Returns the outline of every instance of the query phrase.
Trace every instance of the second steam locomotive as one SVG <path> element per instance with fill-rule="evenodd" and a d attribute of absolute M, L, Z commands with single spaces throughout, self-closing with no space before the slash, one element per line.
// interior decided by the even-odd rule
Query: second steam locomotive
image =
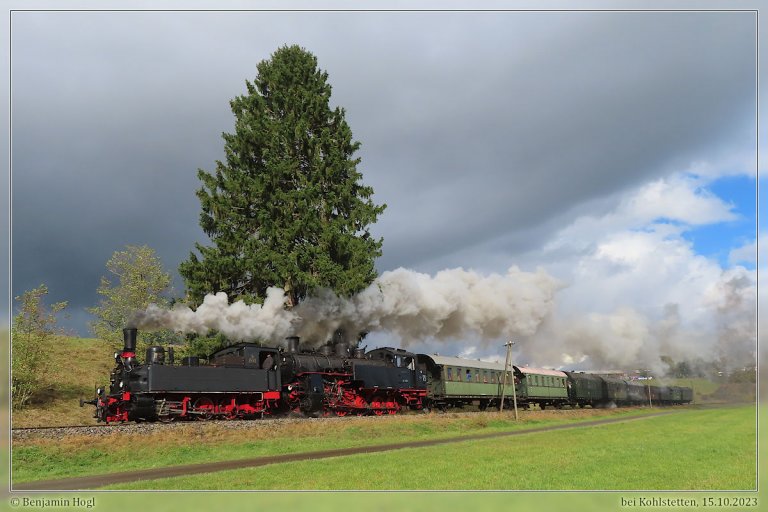
<path fill-rule="evenodd" d="M 367 352 L 343 342 L 308 351 L 299 349 L 299 337 L 287 338 L 287 349 L 270 348 L 251 343 L 237 343 L 214 352 L 203 365 L 197 357 L 185 357 L 177 362 L 171 349 L 155 346 L 148 347 L 144 364 L 136 358 L 136 328 L 125 328 L 123 351 L 115 354 L 116 366 L 111 372 L 109 389 L 99 388 L 93 400 L 80 402 L 94 405 L 96 420 L 108 423 L 130 421 L 171 421 L 177 419 L 213 419 L 258 418 L 267 415 L 298 413 L 308 416 L 330 415 L 395 414 L 404 409 L 418 410 L 445 409 L 473 404 L 483 409 L 516 400 L 522 406 L 588 406 L 658 404 L 668 405 L 690 403 L 693 397 L 691 388 L 668 386 L 646 387 L 631 381 L 581 373 L 513 366 L 505 369 L 503 364 L 415 353 L 397 348 L 378 348 Z"/>

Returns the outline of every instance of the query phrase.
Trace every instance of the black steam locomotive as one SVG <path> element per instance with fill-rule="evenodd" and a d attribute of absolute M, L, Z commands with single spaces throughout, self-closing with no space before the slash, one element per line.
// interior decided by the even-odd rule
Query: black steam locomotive
<path fill-rule="evenodd" d="M 416 355 L 401 349 L 381 348 L 366 353 L 343 342 L 323 347 L 318 351 L 299 351 L 299 337 L 288 338 L 287 350 L 264 347 L 250 343 L 241 343 L 223 348 L 210 356 L 207 364 L 201 364 L 197 357 L 186 357 L 176 364 L 172 348 L 167 351 L 158 345 L 147 348 L 146 360 L 142 365 L 135 356 L 137 329 L 125 328 L 123 352 L 115 354 L 116 365 L 111 374 L 109 390 L 100 387 L 94 400 L 79 402 L 95 405 L 97 420 L 108 423 L 127 421 L 169 421 L 179 418 L 213 419 L 255 418 L 280 413 L 298 412 L 307 415 L 334 414 L 340 416 L 351 414 L 395 414 L 403 408 L 422 409 L 426 395 L 426 372 L 416 364 Z"/>

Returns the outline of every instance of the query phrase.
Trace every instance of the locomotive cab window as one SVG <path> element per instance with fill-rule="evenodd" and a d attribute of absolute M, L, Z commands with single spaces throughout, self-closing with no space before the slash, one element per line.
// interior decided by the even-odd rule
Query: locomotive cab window
<path fill-rule="evenodd" d="M 270 352 L 261 352 L 259 359 L 259 364 L 262 369 L 267 370 L 273 370 L 275 362 L 273 354 Z"/>

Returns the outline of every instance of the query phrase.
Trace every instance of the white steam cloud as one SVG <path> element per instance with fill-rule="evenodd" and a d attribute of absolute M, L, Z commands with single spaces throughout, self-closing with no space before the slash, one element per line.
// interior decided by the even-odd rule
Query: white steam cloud
<path fill-rule="evenodd" d="M 692 297 L 688 304 L 666 303 L 657 318 L 627 306 L 618 307 L 609 313 L 589 313 L 565 314 L 556 312 L 549 316 L 535 335 L 519 347 L 520 357 L 538 364 L 550 366 L 564 365 L 565 369 L 649 369 L 656 373 L 663 373 L 668 368 L 660 356 L 668 356 L 675 362 L 697 360 L 716 361 L 730 369 L 754 365 L 756 360 L 756 287 L 752 271 L 737 267 L 722 272 L 718 278 L 704 289 L 701 297 Z M 690 307 L 695 302 L 697 315 L 687 319 L 680 313 L 683 306 Z"/>
<path fill-rule="evenodd" d="M 352 336 L 360 332 L 385 331 L 399 336 L 403 346 L 428 338 L 440 340 L 467 337 L 486 339 L 534 334 L 542 321 L 552 311 L 555 292 L 560 286 L 559 282 L 541 269 L 531 274 L 512 266 L 505 275 L 483 275 L 460 268 L 442 271 L 433 276 L 401 268 L 384 273 L 366 289 L 349 299 L 340 298 L 328 289 L 306 299 L 290 311 L 284 308 L 285 298 L 282 288 L 270 288 L 263 305 L 247 305 L 240 301 L 229 305 L 226 294 L 207 295 L 202 303 L 195 311 L 183 306 L 165 310 L 153 305 L 136 316 L 133 322 L 138 329 L 168 328 L 179 332 L 204 334 L 212 330 L 219 331 L 231 340 L 262 340 L 280 343 L 286 336 L 297 335 L 314 344 L 324 344 L 339 327 Z"/>

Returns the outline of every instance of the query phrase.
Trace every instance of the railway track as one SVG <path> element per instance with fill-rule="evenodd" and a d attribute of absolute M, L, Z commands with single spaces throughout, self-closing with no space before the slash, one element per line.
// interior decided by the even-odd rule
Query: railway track
<path fill-rule="evenodd" d="M 25 427 L 13 427 L 12 430 L 13 432 L 36 431 L 42 431 L 56 429 L 72 429 L 95 428 L 99 428 L 110 427 L 114 425 L 98 424 L 93 424 L 91 425 L 73 425 L 51 426 Z"/>
<path fill-rule="evenodd" d="M 116 432 L 125 433 L 135 432 L 140 430 L 145 431 L 147 425 L 135 424 L 116 424 L 112 425 L 98 424 L 90 425 L 47 426 L 33 427 L 16 427 L 11 429 L 12 440 L 21 440 L 33 438 L 43 438 L 60 439 L 64 437 L 83 435 L 88 436 L 93 436 L 108 435 Z"/>
<path fill-rule="evenodd" d="M 103 436 L 115 434 L 145 434 L 183 428 L 201 430 L 212 427 L 231 429 L 273 428 L 278 424 L 298 422 L 306 422 L 307 418 L 290 417 L 278 417 L 249 421 L 229 421 L 223 420 L 193 421 L 177 421 L 169 423 L 156 422 L 146 423 L 121 423 L 82 425 L 58 426 L 24 427 L 11 428 L 12 440 L 41 439 L 59 439 L 72 436 Z M 308 421 L 344 420 L 345 418 L 328 417 L 330 418 L 313 418 Z"/>

